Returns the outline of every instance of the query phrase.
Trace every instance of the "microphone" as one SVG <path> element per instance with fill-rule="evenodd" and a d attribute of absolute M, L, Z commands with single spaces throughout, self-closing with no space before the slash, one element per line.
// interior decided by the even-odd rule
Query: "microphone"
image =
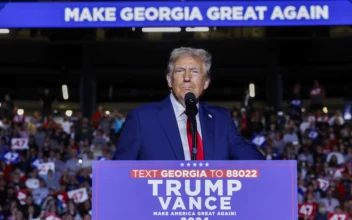
<path fill-rule="evenodd" d="M 196 160 L 197 150 L 197 127 L 196 116 L 198 112 L 198 110 L 196 104 L 196 99 L 195 95 L 191 92 L 188 92 L 185 96 L 186 112 L 187 115 L 190 119 L 191 124 L 192 140 L 192 160 Z"/>
<path fill-rule="evenodd" d="M 186 106 L 195 105 L 196 105 L 196 98 L 194 94 L 195 93 L 189 92 L 185 95 L 185 102 Z"/>

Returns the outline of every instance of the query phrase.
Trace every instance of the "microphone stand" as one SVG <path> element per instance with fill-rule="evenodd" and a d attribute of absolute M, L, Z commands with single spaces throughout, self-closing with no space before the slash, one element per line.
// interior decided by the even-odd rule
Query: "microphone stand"
<path fill-rule="evenodd" d="M 191 130 L 192 132 L 192 160 L 196 160 L 197 152 L 197 126 L 196 117 L 193 117 L 192 122 Z"/>
<path fill-rule="evenodd" d="M 189 115 L 191 124 L 192 142 L 192 160 L 196 160 L 198 151 L 197 148 L 197 126 L 196 115 L 198 112 L 197 106 L 193 106 L 195 107 L 191 107 L 187 109 L 186 110 L 187 114 Z"/>

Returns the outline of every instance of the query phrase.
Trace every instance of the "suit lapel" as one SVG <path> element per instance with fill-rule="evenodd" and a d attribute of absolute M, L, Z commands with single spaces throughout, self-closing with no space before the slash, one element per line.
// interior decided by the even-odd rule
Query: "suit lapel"
<path fill-rule="evenodd" d="M 204 153 L 205 160 L 209 160 L 213 159 L 215 145 L 214 144 L 214 130 L 215 120 L 214 115 L 210 113 L 204 104 L 200 103 L 199 106 L 199 120 L 200 120 L 202 136 Z"/>
<path fill-rule="evenodd" d="M 160 121 L 174 153 L 177 160 L 185 160 L 184 155 L 183 148 L 179 131 L 174 111 L 171 102 L 169 95 L 168 97 L 161 102 L 160 103 L 160 109 L 158 115 Z"/>

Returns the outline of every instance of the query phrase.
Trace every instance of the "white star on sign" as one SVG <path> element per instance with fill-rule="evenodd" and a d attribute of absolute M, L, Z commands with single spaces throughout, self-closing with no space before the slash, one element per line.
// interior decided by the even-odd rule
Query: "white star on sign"
<path fill-rule="evenodd" d="M 188 168 L 191 164 L 189 163 L 187 163 Z"/>
<path fill-rule="evenodd" d="M 210 165 L 207 163 L 204 165 L 208 167 Z"/>
<path fill-rule="evenodd" d="M 195 167 L 198 165 L 195 163 L 192 165 Z"/>
<path fill-rule="evenodd" d="M 201 163 L 198 165 L 201 167 L 204 165 Z"/>
<path fill-rule="evenodd" d="M 184 165 L 184 163 L 183 163 L 180 164 L 182 168 Z"/>

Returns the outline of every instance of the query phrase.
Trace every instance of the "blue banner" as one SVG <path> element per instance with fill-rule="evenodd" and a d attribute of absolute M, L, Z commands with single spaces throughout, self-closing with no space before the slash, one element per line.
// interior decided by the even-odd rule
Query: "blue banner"
<path fill-rule="evenodd" d="M 15 152 L 7 151 L 5 154 L 4 152 L 3 159 L 7 164 L 14 163 L 18 163 L 19 161 L 19 157 L 20 157 L 19 153 Z"/>
<path fill-rule="evenodd" d="M 230 2 L 209 2 L 205 1 L 201 2 L 91 2 L 79 3 L 75 2 L 45 3 L 9 3 L 5 5 L 0 5 L 0 28 L 27 28 L 44 27 L 77 28 L 84 27 L 88 28 L 97 27 L 190 27 L 233 26 L 295 26 L 318 25 L 348 25 L 352 24 L 352 4 L 348 1 L 316 1 L 258 1 L 250 2 L 246 1 Z"/>
<path fill-rule="evenodd" d="M 297 175 L 297 161 L 266 161 L 97 161 L 93 162 L 92 220 L 113 220 L 117 219 L 132 220 L 234 220 L 268 219 L 273 220 L 298 220 Z"/>

